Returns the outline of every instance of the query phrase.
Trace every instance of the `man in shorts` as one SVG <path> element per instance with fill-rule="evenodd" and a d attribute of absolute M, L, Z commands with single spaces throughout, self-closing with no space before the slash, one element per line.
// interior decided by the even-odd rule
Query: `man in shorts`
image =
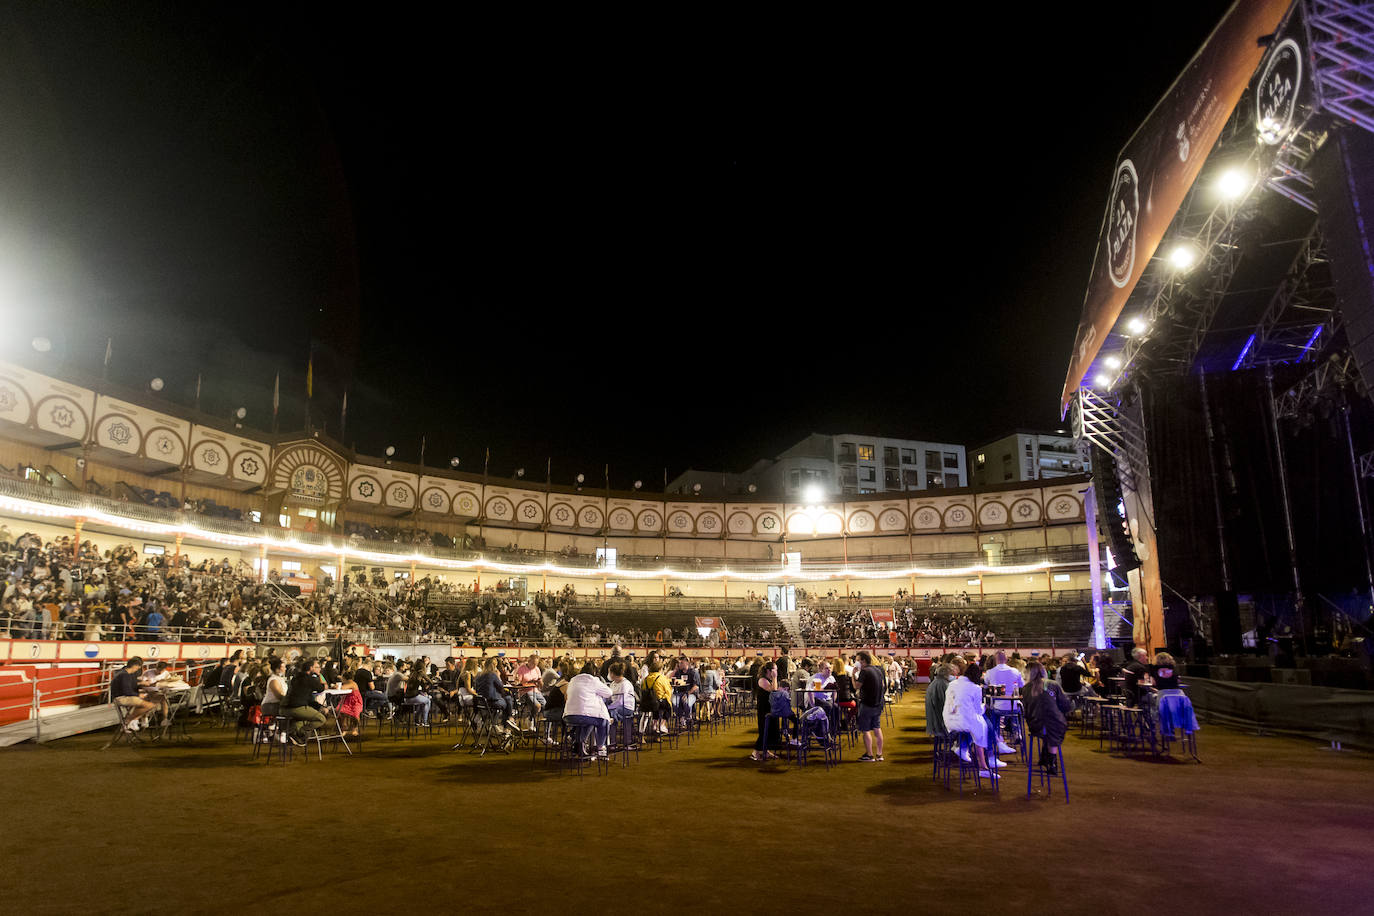
<path fill-rule="evenodd" d="M 866 651 L 859 651 L 855 657 L 859 669 L 857 678 L 858 682 L 859 702 L 856 725 L 862 734 L 865 753 L 857 759 L 861 762 L 871 762 L 882 761 L 884 741 L 881 724 L 886 691 L 886 681 L 881 667 L 874 664 L 871 655 Z"/>
<path fill-rule="evenodd" d="M 135 656 L 128 660 L 125 667 L 113 676 L 110 689 L 111 702 L 125 710 L 130 731 L 137 731 L 146 724 L 144 720 L 157 709 L 158 705 L 142 698 L 138 679 L 144 665 L 141 657 Z"/>

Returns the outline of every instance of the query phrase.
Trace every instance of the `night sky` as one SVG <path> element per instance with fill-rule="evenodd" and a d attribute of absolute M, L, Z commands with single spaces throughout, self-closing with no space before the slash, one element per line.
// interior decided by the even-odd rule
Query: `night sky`
<path fill-rule="evenodd" d="M 427 436 L 426 463 L 480 471 L 486 446 L 498 476 L 522 466 L 538 479 L 551 456 L 556 483 L 610 465 L 614 487 L 694 468 L 738 470 L 812 432 L 850 431 L 974 444 L 1017 426 L 1057 427 L 1057 404 L 1115 156 L 1227 8 L 1225 2 L 1055 7 L 924 21 L 798 24 L 759 31 L 731 21 L 698 24 L 696 33 L 642 22 L 598 30 L 527 22 L 503 31 L 468 23 L 340 15 L 340 8 L 181 4 L 9 4 L 0 14 L 0 243 L 0 356 L 60 375 L 99 377 L 107 337 L 113 337 L 110 380 L 134 388 L 162 376 L 167 399 L 190 405 L 199 372 L 204 410 L 222 416 L 245 405 L 250 426 L 270 428 L 272 377 L 282 371 L 282 429 L 303 424 L 306 358 L 315 352 L 314 422 L 339 437 L 339 396 L 350 393 L 345 445 L 414 462 Z M 39 334 L 54 341 L 46 356 L 28 345 Z"/>

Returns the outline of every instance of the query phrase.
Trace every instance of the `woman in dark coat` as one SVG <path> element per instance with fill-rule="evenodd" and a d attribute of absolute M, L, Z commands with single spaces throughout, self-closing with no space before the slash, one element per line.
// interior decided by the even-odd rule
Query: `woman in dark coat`
<path fill-rule="evenodd" d="M 1023 709 L 1030 734 L 1044 736 L 1039 763 L 1053 773 L 1057 771 L 1058 766 L 1054 751 L 1060 747 L 1067 732 L 1067 713 L 1072 709 L 1072 702 L 1057 685 L 1047 680 L 1044 667 L 1038 662 L 1030 662 L 1026 668 L 1024 686 L 1021 693 Z"/>

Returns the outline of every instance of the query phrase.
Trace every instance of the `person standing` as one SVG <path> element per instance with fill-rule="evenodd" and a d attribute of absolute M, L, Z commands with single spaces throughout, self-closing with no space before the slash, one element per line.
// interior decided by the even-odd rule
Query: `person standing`
<path fill-rule="evenodd" d="M 863 738 L 865 753 L 858 758 L 860 762 L 879 762 L 883 760 L 884 738 L 881 727 L 881 718 L 885 701 L 886 687 L 885 677 L 881 668 L 873 663 L 871 655 L 866 651 L 859 651 L 855 656 L 859 666 L 858 679 L 859 695 L 858 726 Z"/>
<path fill-rule="evenodd" d="M 778 668 L 775 663 L 769 662 L 761 667 L 756 678 L 753 691 L 755 696 L 758 732 L 755 748 L 749 759 L 759 762 L 769 759 L 776 759 L 776 755 L 767 750 L 767 723 L 771 710 L 771 695 L 773 691 L 781 689 L 779 681 Z"/>

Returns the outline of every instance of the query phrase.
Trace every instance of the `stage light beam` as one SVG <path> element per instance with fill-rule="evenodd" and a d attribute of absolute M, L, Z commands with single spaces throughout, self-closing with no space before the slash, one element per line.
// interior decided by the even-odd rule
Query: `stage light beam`
<path fill-rule="evenodd" d="M 1177 270 L 1186 271 L 1196 264 L 1198 257 L 1196 249 L 1187 243 L 1175 246 L 1168 256 L 1170 264 Z"/>
<path fill-rule="evenodd" d="M 1130 319 L 1127 326 L 1131 334 L 1138 335 L 1144 334 L 1148 329 L 1148 325 L 1142 317 L 1137 316 Z"/>
<path fill-rule="evenodd" d="M 1216 181 L 1216 189 L 1221 196 L 1229 200 L 1238 200 L 1245 196 L 1250 187 L 1252 178 L 1241 168 L 1231 168 L 1223 172 Z"/>

